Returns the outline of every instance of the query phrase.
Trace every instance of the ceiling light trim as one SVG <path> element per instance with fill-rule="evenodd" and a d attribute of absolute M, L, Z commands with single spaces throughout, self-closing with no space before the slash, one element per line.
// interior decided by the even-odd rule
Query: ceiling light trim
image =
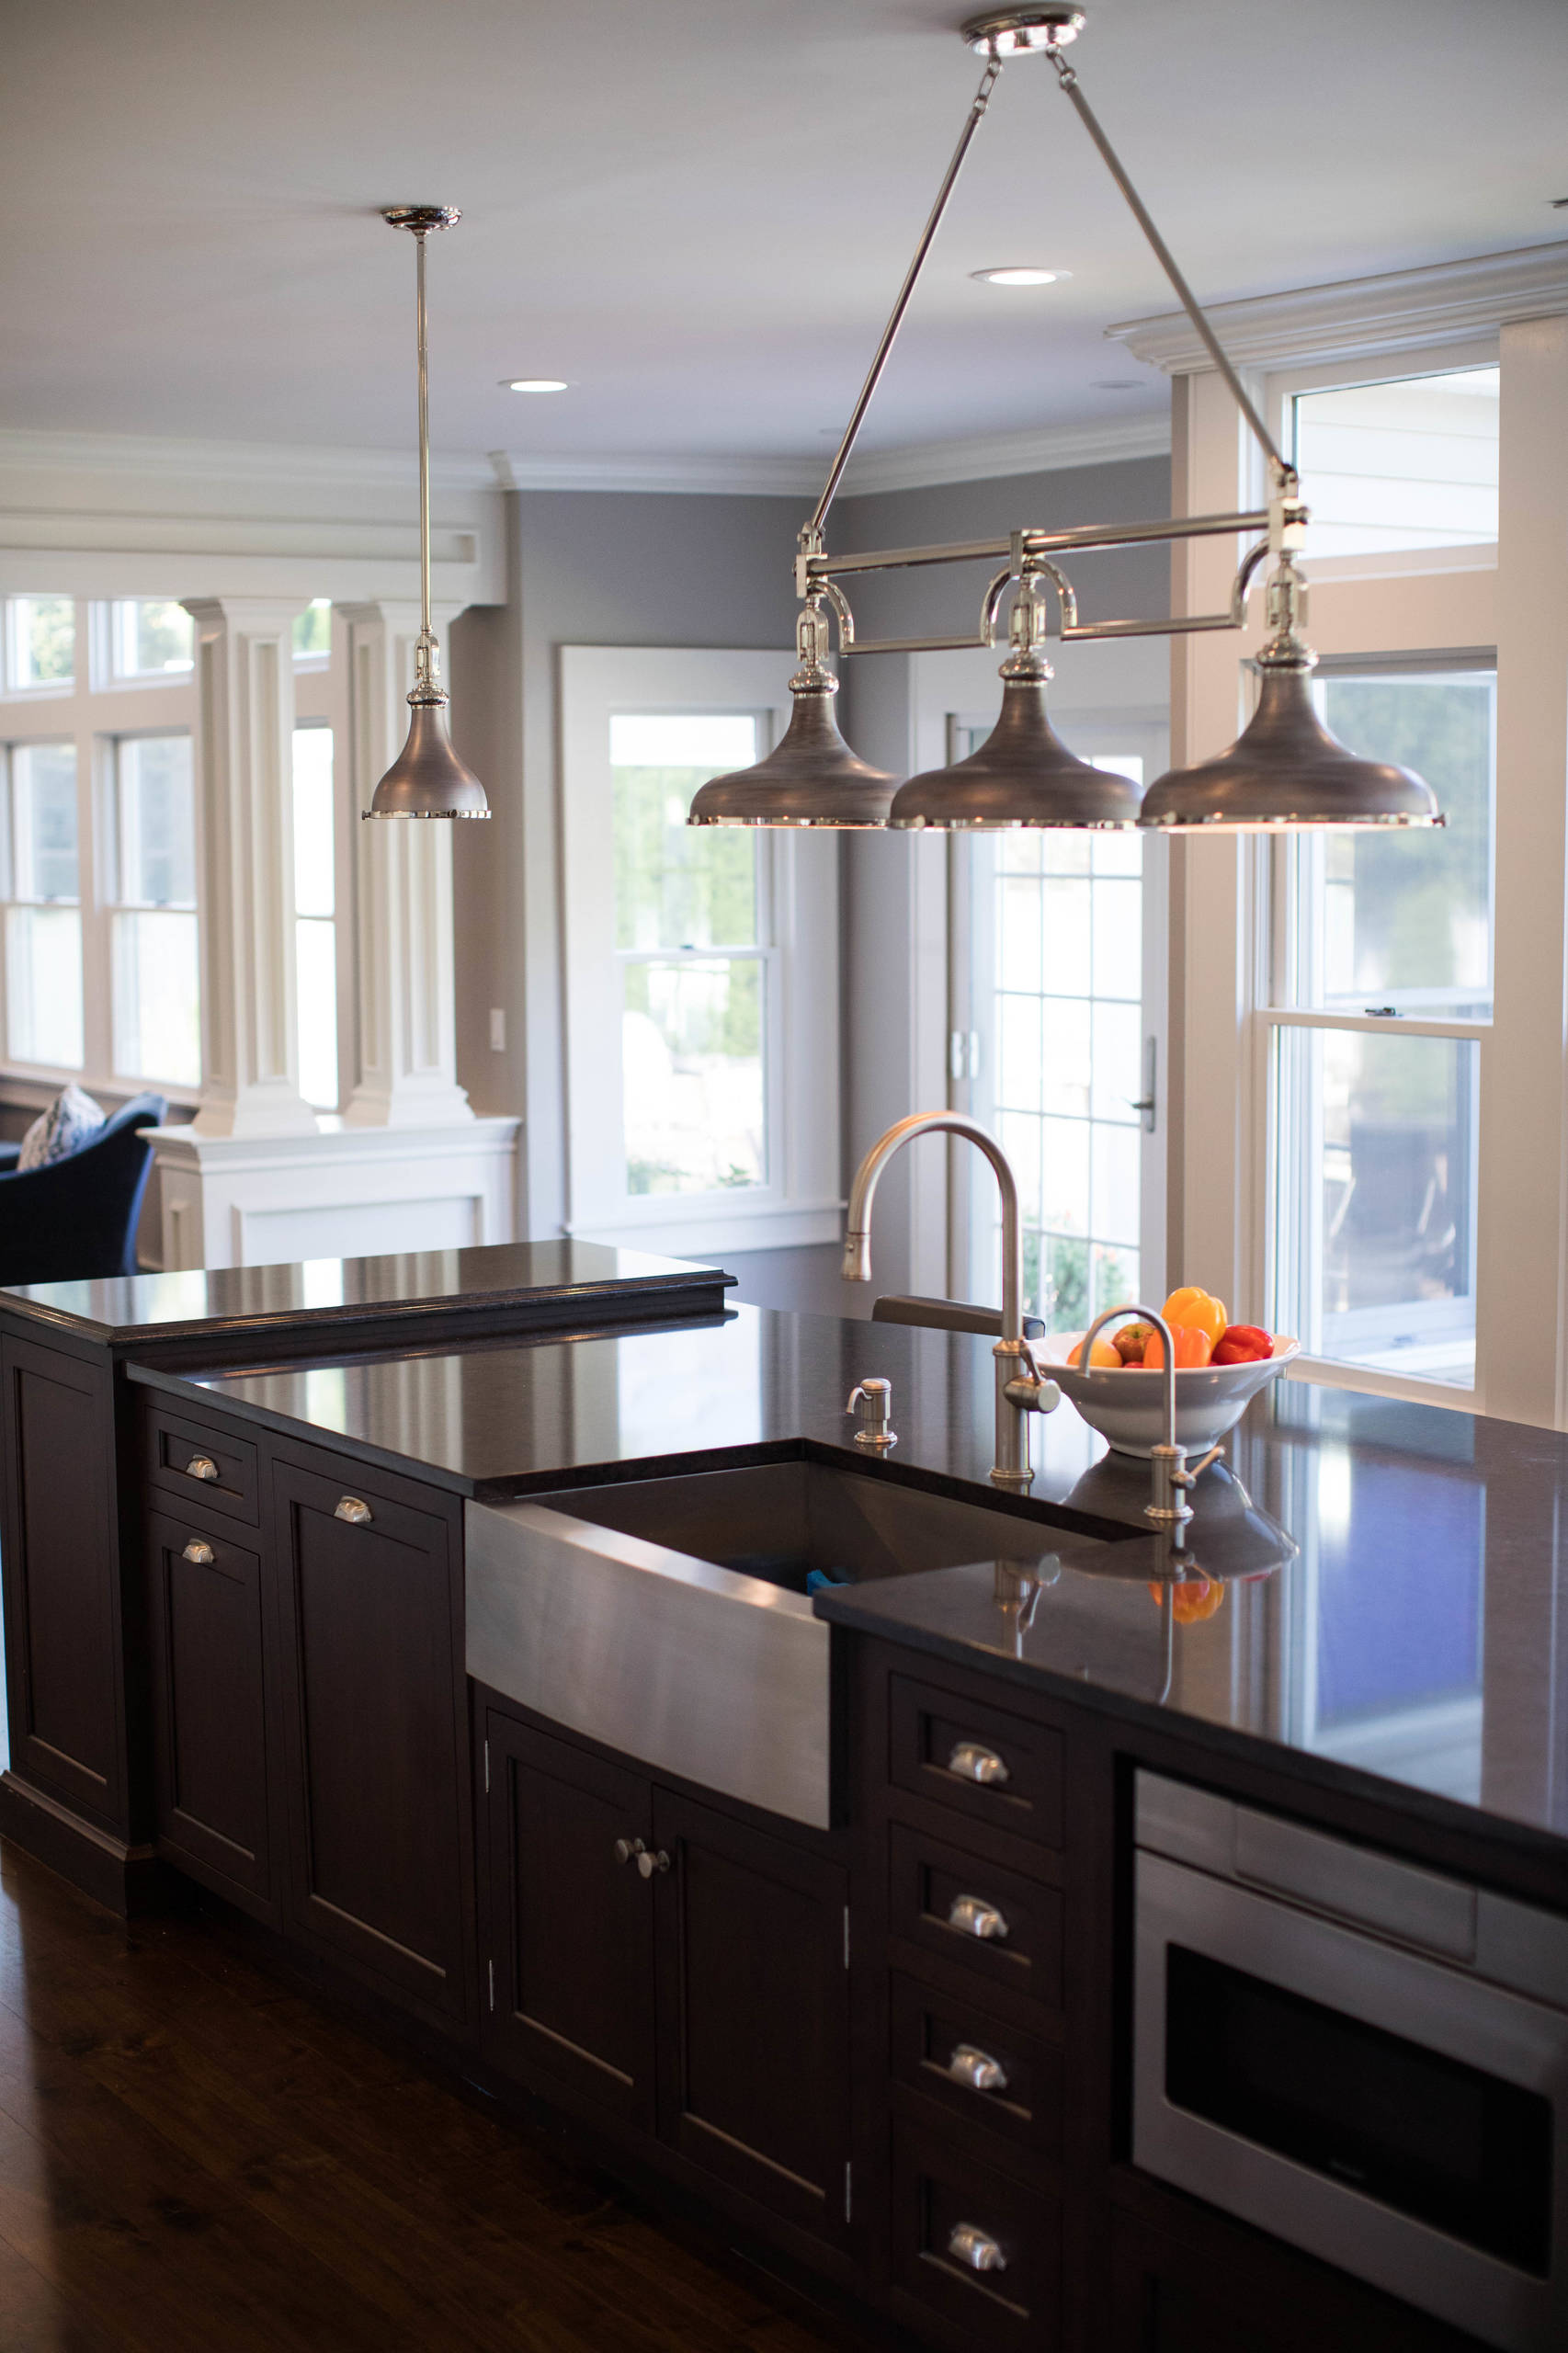
<path fill-rule="evenodd" d="M 1416 348 L 1492 330 L 1518 320 L 1568 311 L 1568 242 L 1557 242 L 1423 267 L 1316 285 L 1210 307 L 1209 314 L 1233 359 L 1242 365 L 1270 366 L 1327 361 L 1387 348 Z M 1207 372 L 1212 364 L 1184 313 L 1167 313 L 1111 325 L 1106 334 L 1138 358 L 1172 375 Z"/>

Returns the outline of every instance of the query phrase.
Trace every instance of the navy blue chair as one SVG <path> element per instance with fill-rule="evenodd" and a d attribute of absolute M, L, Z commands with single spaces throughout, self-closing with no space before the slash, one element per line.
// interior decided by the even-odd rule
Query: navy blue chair
<path fill-rule="evenodd" d="M 20 1143 L 0 1145 L 0 1286 L 137 1273 L 136 1230 L 153 1154 L 142 1131 L 163 1123 L 168 1107 L 161 1096 L 144 1093 L 127 1102 L 84 1148 L 41 1168 L 22 1172 L 15 1167 Z"/>

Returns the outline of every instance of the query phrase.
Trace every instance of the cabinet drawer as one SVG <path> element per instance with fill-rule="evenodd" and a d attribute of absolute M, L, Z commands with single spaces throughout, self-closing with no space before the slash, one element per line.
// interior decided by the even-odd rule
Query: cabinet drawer
<path fill-rule="evenodd" d="M 1000 2136 L 1030 2157 L 1051 2165 L 1059 2161 L 1062 2143 L 1062 2054 L 1059 2049 L 1001 2020 L 969 2001 L 896 1972 L 890 1980 L 891 2074 L 893 2080 L 962 2121 Z"/>
<path fill-rule="evenodd" d="M 890 1933 L 1050 2007 L 1060 2007 L 1062 1995 L 1062 1900 L 1059 1892 L 929 1837 L 926 1833 L 897 1824 L 890 1826 Z"/>
<path fill-rule="evenodd" d="M 157 1824 L 160 1847 L 206 1881 L 267 1920 L 275 1918 L 269 1836 L 268 1760 L 264 1698 L 264 1626 L 259 1560 L 256 1552 L 233 1542 L 218 1523 L 152 1514 L 146 1524 Z"/>
<path fill-rule="evenodd" d="M 1057 1732 L 983 1703 L 977 1704 L 907 1677 L 893 1675 L 890 1680 L 890 1778 L 896 1786 L 996 1827 L 1059 1848 L 1062 1842 L 1062 1740 Z"/>
<path fill-rule="evenodd" d="M 222 1433 L 154 1405 L 149 1409 L 145 1422 L 147 1472 L 151 1485 L 163 1494 L 179 1497 L 181 1509 L 206 1507 L 254 1524 L 259 1520 L 257 1449 L 249 1441 Z"/>
<path fill-rule="evenodd" d="M 972 2160 L 964 2151 L 895 2121 L 892 2162 L 892 2273 L 898 2302 L 914 2301 L 923 2316 L 938 2315 L 955 2342 L 991 2348 L 1034 2348 L 1057 2343 L 1060 2301 L 1061 2227 L 1059 2208 L 1050 2197 Z"/>

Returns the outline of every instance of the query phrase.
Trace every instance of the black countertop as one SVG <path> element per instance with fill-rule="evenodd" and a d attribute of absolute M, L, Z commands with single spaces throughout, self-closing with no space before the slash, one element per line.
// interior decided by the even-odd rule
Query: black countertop
<path fill-rule="evenodd" d="M 858 1585 L 818 1598 L 820 1614 L 997 1675 L 1168 1722 L 1172 1717 L 1312 1762 L 1315 1778 L 1435 1803 L 1568 1843 L 1568 1437 L 1283 1379 L 1256 1403 L 1227 1445 L 1234 1474 L 1222 1468 L 1199 1482 L 1189 1552 L 1220 1588 L 1212 1613 L 1184 1624 L 1174 1614 L 1157 1543 L 1142 1521 L 1146 1467 L 1111 1455 L 1067 1404 L 1032 1427 L 1037 1472 L 1032 1498 L 1011 1500 L 990 1489 L 993 1368 L 988 1343 L 972 1337 L 743 1308 L 719 1322 L 600 1336 L 185 1379 L 132 1367 L 132 1377 L 389 1463 L 479 1497 L 809 1452 L 940 1493 L 972 1489 L 1040 1529 L 1043 1582 L 1028 1628 L 998 1605 L 992 1563 Z M 850 1386 L 871 1372 L 892 1379 L 898 1446 L 886 1463 L 856 1454 L 844 1408 Z M 1073 1531 L 1120 1539 L 1102 1551 L 1074 1546 Z"/>
<path fill-rule="evenodd" d="M 658 1297 L 660 1313 L 678 1311 L 682 1303 L 719 1305 L 723 1288 L 734 1279 L 713 1267 L 569 1239 L 358 1257 L 326 1258 L 289 1265 L 190 1270 L 94 1279 L 0 1289 L 0 1308 L 31 1323 L 111 1346 L 192 1338 L 222 1340 L 229 1332 L 264 1336 L 270 1330 L 381 1324 L 434 1314 L 550 1308 L 553 1313 L 582 1319 L 643 1295 Z"/>

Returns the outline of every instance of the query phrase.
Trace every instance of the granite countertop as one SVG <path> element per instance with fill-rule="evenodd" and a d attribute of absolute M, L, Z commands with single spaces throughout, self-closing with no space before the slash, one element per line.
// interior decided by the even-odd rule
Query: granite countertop
<path fill-rule="evenodd" d="M 291 1263 L 101 1278 L 0 1289 L 0 1307 L 32 1322 L 108 1345 L 222 1336 L 229 1327 L 249 1333 L 316 1324 L 350 1326 L 447 1312 L 520 1310 L 550 1303 L 580 1311 L 634 1296 L 660 1294 L 662 1313 L 687 1298 L 716 1308 L 732 1279 L 714 1267 L 569 1239 Z"/>
<path fill-rule="evenodd" d="M 563 1341 L 557 1336 L 449 1353 L 180 1378 L 132 1366 L 132 1377 L 421 1474 L 464 1495 L 493 1496 L 806 1453 L 937 1493 L 965 1492 L 1040 1526 L 1041 1586 L 1028 1626 L 997 1602 L 993 1563 L 863 1583 L 818 1597 L 819 1614 L 1014 1680 L 1192 1724 L 1309 1757 L 1328 1778 L 1415 1794 L 1568 1842 L 1568 1437 L 1282 1378 L 1258 1400 L 1227 1443 L 1229 1461 L 1199 1481 L 1187 1549 L 1219 1592 L 1210 1615 L 1174 1623 L 1165 1565 L 1142 1518 L 1146 1467 L 1111 1455 L 1067 1404 L 1031 1427 L 1037 1472 L 1032 1496 L 1016 1500 L 991 1490 L 993 1366 L 988 1342 L 970 1336 L 742 1308 L 719 1321 Z M 886 1462 L 858 1454 L 844 1407 L 851 1386 L 872 1372 L 891 1378 L 897 1447 Z M 1074 1545 L 1074 1532 L 1116 1540 L 1100 1547 Z"/>

